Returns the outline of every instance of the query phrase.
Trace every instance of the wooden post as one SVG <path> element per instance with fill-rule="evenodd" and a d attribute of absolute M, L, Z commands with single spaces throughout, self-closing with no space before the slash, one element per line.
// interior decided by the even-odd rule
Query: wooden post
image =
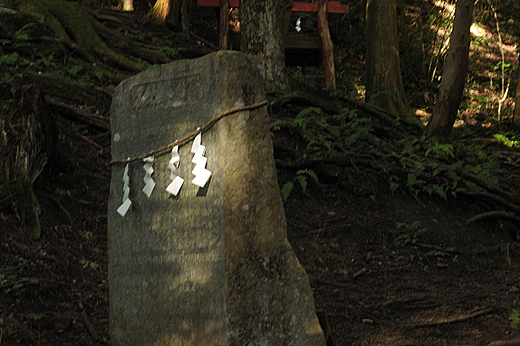
<path fill-rule="evenodd" d="M 325 80 L 326 86 L 334 89 L 336 88 L 335 73 L 334 59 L 333 50 L 333 44 L 330 35 L 327 16 L 327 4 L 328 0 L 318 0 L 318 7 L 317 20 L 318 30 L 321 42 L 322 48 L 322 55 L 324 68 Z"/>
<path fill-rule="evenodd" d="M 228 0 L 220 0 L 219 35 L 219 47 L 221 50 L 225 50 L 229 49 L 229 8 L 230 8 Z"/>
<path fill-rule="evenodd" d="M 287 2 L 284 20 L 284 27 L 283 31 L 284 35 L 287 34 L 287 33 L 289 29 L 290 21 L 292 13 L 293 12 L 289 9 L 293 6 L 293 0 L 288 0 Z"/>

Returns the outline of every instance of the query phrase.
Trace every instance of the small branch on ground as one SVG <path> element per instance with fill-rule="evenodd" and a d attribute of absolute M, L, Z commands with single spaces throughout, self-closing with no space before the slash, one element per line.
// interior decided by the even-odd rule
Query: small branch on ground
<path fill-rule="evenodd" d="M 516 338 L 518 339 L 506 340 L 499 340 L 490 342 L 487 346 L 520 346 L 520 338 Z"/>
<path fill-rule="evenodd" d="M 520 225 L 520 218 L 516 216 L 512 213 L 500 210 L 494 210 L 496 211 L 491 211 L 482 213 L 472 217 L 466 220 L 466 223 L 471 223 L 481 221 L 487 219 L 500 218 L 505 219 L 516 222 Z"/>
<path fill-rule="evenodd" d="M 214 45 L 210 42 L 201 37 L 190 31 L 187 32 L 194 38 L 205 44 L 209 47 L 216 51 L 220 49 Z"/>
<path fill-rule="evenodd" d="M 83 311 L 82 309 L 81 314 L 84 323 L 87 328 L 88 331 L 91 336 L 95 341 L 99 341 L 100 339 L 99 335 L 98 335 L 93 326 L 91 322 L 90 322 L 86 313 L 84 309 Z"/>
<path fill-rule="evenodd" d="M 97 116 L 93 114 L 86 113 L 76 109 L 73 107 L 57 101 L 49 100 L 48 104 L 63 116 L 67 118 L 72 120 L 81 121 L 87 124 L 95 126 L 103 130 L 110 131 L 109 119 L 106 117 Z"/>
<path fill-rule="evenodd" d="M 417 327 L 422 327 L 435 326 L 465 321 L 488 313 L 494 310 L 494 307 L 487 307 L 476 311 L 469 313 L 449 318 L 445 318 L 437 320 L 416 323 L 410 324 L 404 326 L 410 328 Z"/>

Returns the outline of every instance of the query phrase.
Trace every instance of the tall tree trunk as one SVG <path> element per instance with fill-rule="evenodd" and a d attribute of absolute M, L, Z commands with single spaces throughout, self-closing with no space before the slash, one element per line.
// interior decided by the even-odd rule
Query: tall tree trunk
<path fill-rule="evenodd" d="M 151 15 L 152 21 L 156 22 L 157 23 L 164 23 L 170 11 L 171 4 L 171 0 L 157 0 L 151 11 Z"/>
<path fill-rule="evenodd" d="M 318 0 L 318 7 L 317 20 L 318 30 L 322 46 L 323 63 L 324 67 L 325 77 L 325 82 L 327 87 L 334 89 L 336 88 L 335 71 L 333 48 L 333 44 L 330 36 L 328 19 L 327 16 L 327 4 L 328 0 Z"/>
<path fill-rule="evenodd" d="M 470 38 L 470 30 L 474 5 L 474 0 L 458 0 L 456 6 L 453 28 L 450 38 L 450 45 L 445 66 L 443 71 L 437 104 L 435 106 L 432 115 L 425 132 L 428 137 L 434 136 L 447 137 L 450 133 L 457 116 L 464 89 L 469 56 Z"/>
<path fill-rule="evenodd" d="M 399 55 L 396 4 L 396 0 L 367 0 L 366 19 L 366 101 L 382 108 L 397 116 L 401 116 L 412 117 L 411 109 L 406 97 L 402 80 Z"/>
<path fill-rule="evenodd" d="M 190 21 L 191 7 L 191 0 L 157 0 L 155 4 L 151 10 L 151 18 L 153 22 L 161 24 L 165 23 L 168 19 L 168 23 L 176 27 L 179 25 L 179 19 L 180 21 L 180 25 L 183 31 L 189 31 L 190 26 L 189 21 Z"/>
<path fill-rule="evenodd" d="M 266 90 L 284 91 L 288 90 L 288 80 L 285 68 L 285 57 L 283 39 L 283 23 L 286 7 L 286 0 L 241 0 L 240 5 L 241 27 L 241 50 L 246 53 L 256 55 L 260 57 L 263 64 L 260 68 L 265 79 L 266 85 Z"/>
<path fill-rule="evenodd" d="M 122 0 L 121 3 L 123 12 L 124 11 L 133 11 L 134 9 L 133 4 L 133 0 Z"/>
<path fill-rule="evenodd" d="M 518 68 L 516 84 L 515 105 L 514 113 L 513 116 L 513 121 L 516 126 L 516 127 L 520 128 L 520 57 L 518 63 Z"/>

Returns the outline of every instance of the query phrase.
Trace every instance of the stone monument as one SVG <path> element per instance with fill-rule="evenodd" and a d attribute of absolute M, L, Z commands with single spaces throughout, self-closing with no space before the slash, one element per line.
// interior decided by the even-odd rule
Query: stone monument
<path fill-rule="evenodd" d="M 286 223 L 275 170 L 266 106 L 236 113 L 223 118 L 201 134 L 205 167 L 212 175 L 199 186 L 194 184 L 192 142 L 155 155 L 153 160 L 113 164 L 108 213 L 110 316 L 111 344 L 119 346 L 325 346 L 325 339 L 317 318 L 312 293 L 306 273 L 298 261 L 286 236 Z M 261 62 L 255 57 L 237 52 L 221 51 L 196 59 L 179 61 L 150 69 L 124 81 L 116 89 L 111 109 L 112 157 L 117 160 L 146 155 L 191 133 L 222 112 L 265 101 L 263 82 L 257 67 Z M 177 194 L 166 191 L 176 175 L 185 180 Z"/>

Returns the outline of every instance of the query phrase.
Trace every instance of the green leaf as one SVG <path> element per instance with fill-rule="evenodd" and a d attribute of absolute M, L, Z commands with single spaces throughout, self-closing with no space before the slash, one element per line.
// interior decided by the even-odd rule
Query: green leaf
<path fill-rule="evenodd" d="M 447 200 L 447 196 L 445 191 L 443 187 L 438 185 L 433 185 L 434 190 L 442 199 Z"/>
<path fill-rule="evenodd" d="M 294 183 L 291 181 L 283 185 L 283 186 L 280 191 L 282 196 L 283 200 L 286 201 L 290 195 L 294 187 Z"/>
<path fill-rule="evenodd" d="M 307 185 L 308 185 L 307 178 L 307 177 L 302 175 L 298 175 L 296 178 L 299 183 L 301 187 L 303 192 L 305 193 Z"/>
<path fill-rule="evenodd" d="M 339 129 L 335 128 L 328 128 L 329 133 L 335 137 L 340 137 L 341 135 L 341 133 Z"/>
<path fill-rule="evenodd" d="M 317 175 L 313 170 L 309 169 L 303 169 L 305 170 L 300 170 L 296 173 L 299 175 L 306 174 L 312 178 L 319 184 L 318 176 Z"/>
<path fill-rule="evenodd" d="M 520 325 L 520 311 L 515 309 L 514 308 L 508 318 L 511 322 L 510 323 L 510 327 L 513 329 L 517 329 Z"/>

